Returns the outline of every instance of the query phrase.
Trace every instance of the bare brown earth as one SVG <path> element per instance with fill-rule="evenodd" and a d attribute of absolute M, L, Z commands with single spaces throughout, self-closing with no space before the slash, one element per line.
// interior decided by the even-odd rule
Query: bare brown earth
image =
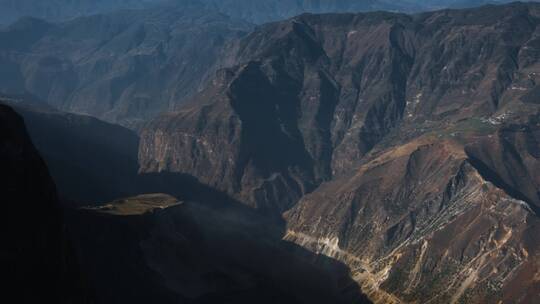
<path fill-rule="evenodd" d="M 538 6 L 515 4 L 506 6 L 489 6 L 481 9 L 446 11 L 410 16 L 390 13 L 305 15 L 287 21 L 264 26 L 236 44 L 222 60 L 235 67 L 220 71 L 212 83 L 188 105 L 179 111 L 154 120 L 142 132 L 139 156 L 142 172 L 166 171 L 187 173 L 196 177 L 203 183 L 227 192 L 254 206 L 280 211 L 288 210 L 303 194 L 311 192 L 321 183 L 349 172 L 365 161 L 364 157 L 378 145 L 403 143 L 424 133 L 441 131 L 441 136 L 451 136 L 450 127 L 462 128 L 460 132 L 476 131 L 493 132 L 497 125 L 536 111 L 535 94 L 538 53 L 535 46 Z"/>
<path fill-rule="evenodd" d="M 509 303 L 533 303 L 538 297 L 538 280 L 533 277 L 539 273 L 537 245 L 527 239 L 538 234 L 539 219 L 526 202 L 515 198 L 485 179 L 467 158 L 462 147 L 453 142 L 440 141 L 436 143 L 413 142 L 404 147 L 393 148 L 363 165 L 351 176 L 323 185 L 318 190 L 302 199 L 298 205 L 285 215 L 289 224 L 287 238 L 317 252 L 324 252 L 345 262 L 352 267 L 354 276 L 374 301 L 383 303 L 391 300 L 396 303 L 420 302 L 443 303 L 495 303 L 504 298 Z"/>
<path fill-rule="evenodd" d="M 263 26 L 232 47 L 224 60 L 233 67 L 219 72 L 211 85 L 178 112 L 162 116 L 146 126 L 142 133 L 139 157 L 142 172 L 172 172 L 192 175 L 204 184 L 222 191 L 243 203 L 275 216 L 284 216 L 288 229 L 285 238 L 313 251 L 341 260 L 351 268 L 353 277 L 376 303 L 536 303 L 540 297 L 539 220 L 539 92 L 537 84 L 540 67 L 540 5 L 515 3 L 467 10 L 448 10 L 411 16 L 387 13 L 307 15 Z"/>

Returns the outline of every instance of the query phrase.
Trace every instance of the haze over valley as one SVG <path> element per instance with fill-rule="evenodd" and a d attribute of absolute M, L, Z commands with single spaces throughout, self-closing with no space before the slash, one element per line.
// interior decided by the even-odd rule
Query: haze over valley
<path fill-rule="evenodd" d="M 347 0 L 293 1 L 234 0 L 18 1 L 0 0 L 0 183 L 5 207 L 2 232 L 7 245 L 1 249 L 0 260 L 8 283 L 6 297 L 15 297 L 23 303 L 422 303 L 539 303 L 540 293 L 540 4 L 532 2 L 480 1 Z"/>

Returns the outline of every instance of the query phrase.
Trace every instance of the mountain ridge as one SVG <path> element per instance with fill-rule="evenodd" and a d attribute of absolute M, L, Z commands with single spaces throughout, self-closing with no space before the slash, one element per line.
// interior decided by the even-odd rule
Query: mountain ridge
<path fill-rule="evenodd" d="M 241 143 L 257 142 L 245 150 L 258 149 L 258 145 L 273 153 L 286 146 L 291 158 L 277 153 L 277 160 L 288 162 L 311 182 L 317 183 L 347 171 L 398 125 L 408 126 L 414 131 L 415 125 L 444 123 L 451 125 L 463 119 L 478 116 L 488 118 L 493 115 L 501 116 L 510 103 L 519 102 L 522 108 L 528 107 L 514 96 L 523 92 L 514 88 L 523 85 L 526 91 L 535 87 L 526 69 L 513 80 L 514 84 L 508 83 L 507 73 L 515 73 L 511 64 L 517 44 L 526 44 L 534 30 L 528 29 L 526 35 L 513 35 L 507 43 L 500 46 L 489 40 L 493 51 L 473 55 L 489 57 L 470 67 L 466 62 L 473 51 L 485 47 L 481 42 L 461 40 L 459 31 L 453 38 L 450 32 L 463 26 L 482 26 L 487 28 L 496 23 L 501 24 L 499 35 L 503 36 L 513 30 L 514 23 L 521 23 L 521 14 L 528 14 L 528 5 L 516 4 L 502 7 L 487 6 L 481 9 L 444 11 L 413 16 L 384 13 L 372 13 L 353 15 L 303 15 L 290 20 L 261 27 L 232 48 L 236 55 L 237 65 L 220 73 L 204 92 L 195 97 L 192 103 L 176 114 L 165 115 L 163 120 L 156 119 L 142 134 L 141 166 L 143 171 L 159 171 L 180 166 L 197 176 L 197 167 L 190 168 L 190 159 L 199 158 L 193 164 L 210 165 L 199 161 L 206 156 L 210 162 L 218 161 L 212 168 L 224 166 L 222 174 L 235 174 L 246 169 L 231 169 L 237 165 L 242 166 L 242 161 L 233 161 L 228 168 L 226 157 L 243 159 Z M 184 128 L 185 152 L 151 155 L 153 147 L 183 145 L 181 140 L 152 144 L 152 125 L 166 136 L 167 122 L 174 128 Z M 221 155 L 231 153 L 222 160 L 212 159 L 213 148 L 204 147 L 218 138 Z M 241 175 L 229 180 L 216 176 L 216 182 L 231 182 L 228 191 L 237 191 Z M 530 46 L 521 53 L 521 61 L 535 60 L 534 50 Z M 250 153 L 261 162 L 272 161 L 272 155 L 266 155 L 264 150 Z M 505 18 L 478 19 L 476 15 L 491 10 Z M 446 50 L 441 49 L 436 38 L 429 38 L 438 30 L 437 37 L 445 37 Z M 450 22 L 438 23 L 447 14 L 455 14 Z M 538 5 L 531 5 L 531 13 L 538 17 Z M 191 156 L 190 149 L 197 149 L 201 155 Z M 441 63 L 440 55 L 447 57 L 451 62 Z M 156 164 L 146 163 L 146 158 L 159 160 Z M 272 175 L 256 164 L 267 178 Z M 261 141 L 257 132 L 268 132 Z M 421 92 L 419 88 L 430 88 L 430 94 Z M 495 80 L 491 80 L 488 73 L 495 73 Z M 208 181 L 213 185 L 213 177 L 205 176 Z M 527 68 L 534 71 L 534 61 Z M 320 22 L 326 23 L 326 27 L 317 27 Z M 485 39 L 492 39 L 486 30 Z M 224 131 L 222 135 L 215 137 L 216 132 Z M 471 44 L 457 47 L 456 43 Z M 253 139 L 247 132 L 255 132 Z M 255 98 L 266 98 L 255 103 Z M 518 117 L 524 110 L 513 114 Z M 498 72 L 508 68 L 511 72 Z M 276 140 L 268 144 L 263 140 Z M 230 112 L 230 119 L 223 115 Z M 309 175 L 319 172 L 318 177 Z M 477 89 L 471 86 L 488 88 Z M 427 41 L 420 44 L 419 39 Z"/>
<path fill-rule="evenodd" d="M 445 10 L 414 15 L 386 13 L 303 15 L 284 21 L 261 26 L 231 47 L 231 54 L 226 57 L 230 67 L 219 71 L 209 86 L 176 112 L 161 115 L 142 129 L 139 157 L 142 172 L 172 172 L 192 175 L 204 184 L 224 192 L 245 204 L 276 217 L 284 216 L 288 231 L 285 238 L 315 252 L 336 258 L 350 266 L 353 277 L 374 303 L 407 303 L 417 301 L 443 303 L 482 303 L 514 300 L 515 303 L 533 303 L 538 294 L 538 246 L 528 235 L 536 235 L 539 180 L 535 170 L 539 164 L 538 102 L 537 75 L 540 71 L 540 55 L 537 45 L 540 21 L 540 5 L 514 3 L 463 10 Z"/>

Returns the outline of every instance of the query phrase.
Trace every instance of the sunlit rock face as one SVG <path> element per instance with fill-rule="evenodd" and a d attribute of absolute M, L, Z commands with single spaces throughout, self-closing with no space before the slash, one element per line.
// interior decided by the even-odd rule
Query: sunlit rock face
<path fill-rule="evenodd" d="M 457 303 L 464 300 L 473 303 L 495 302 L 505 299 L 521 303 L 531 303 L 538 296 L 539 286 L 535 278 L 538 274 L 537 239 L 539 219 L 527 202 L 514 198 L 487 180 L 482 171 L 472 165 L 461 145 L 452 141 L 434 143 L 430 137 L 406 145 L 388 149 L 362 166 L 351 176 L 328 183 L 301 200 L 299 204 L 286 214 L 289 231 L 286 238 L 315 251 L 325 253 L 346 262 L 353 270 L 354 277 L 375 302 L 396 302 L 433 301 L 437 303 Z M 519 297 L 514 293 L 521 289 Z"/>
<path fill-rule="evenodd" d="M 489 6 L 478 9 L 442 11 L 411 16 L 386 13 L 306 15 L 261 27 L 234 45 L 224 59 L 231 68 L 219 71 L 211 84 L 188 105 L 156 119 L 145 127 L 142 133 L 139 157 L 142 172 L 173 172 L 192 175 L 202 183 L 226 192 L 243 203 L 270 213 L 284 216 L 288 224 L 285 238 L 313 251 L 339 259 L 351 267 L 355 279 L 375 302 L 489 303 L 494 302 L 534 303 L 539 291 L 538 246 L 538 195 L 539 109 L 537 83 L 540 53 L 537 46 L 540 7 L 533 4 L 512 4 L 505 6 Z"/>

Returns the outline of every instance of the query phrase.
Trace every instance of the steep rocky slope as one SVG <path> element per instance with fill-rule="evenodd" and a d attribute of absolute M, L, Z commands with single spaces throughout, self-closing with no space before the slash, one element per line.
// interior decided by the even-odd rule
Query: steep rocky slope
<path fill-rule="evenodd" d="M 540 297 L 538 231 L 539 101 L 537 78 L 540 72 L 538 42 L 540 5 L 515 3 L 467 10 L 448 10 L 411 16 L 386 13 L 306 15 L 261 27 L 230 48 L 226 61 L 232 68 L 222 69 L 208 87 L 177 112 L 161 116 L 146 126 L 142 133 L 139 157 L 142 172 L 171 172 L 192 175 L 202 183 L 226 192 L 241 202 L 276 215 L 284 213 L 288 226 L 286 238 L 314 251 L 340 259 L 350 266 L 357 281 L 375 302 L 492 303 L 533 303 Z"/>
<path fill-rule="evenodd" d="M 13 24 L 0 28 L 0 63 L 3 68 L 0 72 L 0 94 L 31 94 L 61 110 L 95 117 L 132 128 L 137 128 L 145 121 L 160 113 L 174 109 L 201 88 L 208 77 L 213 75 L 224 55 L 221 51 L 225 45 L 253 28 L 246 20 L 257 23 L 286 18 L 305 12 L 353 12 L 383 9 L 403 11 L 409 11 L 410 2 L 366 1 L 301 1 L 291 0 L 273 1 L 259 0 L 255 1 L 235 0 L 220 1 L 208 0 L 160 1 L 143 9 L 117 11 L 100 15 L 86 16 L 55 25 L 36 18 L 43 14 L 30 12 Z M 52 1 L 38 1 L 40 5 L 30 5 L 30 1 L 14 1 L 0 2 L 1 13 L 11 14 L 4 8 L 17 7 L 23 9 L 27 7 L 39 10 L 44 6 L 52 8 L 43 10 L 56 15 L 55 8 L 60 10 L 94 5 L 97 12 L 101 6 L 120 7 L 139 7 L 142 0 L 135 0 L 119 3 L 107 1 L 69 1 L 70 5 L 61 5 L 62 0 Z M 82 16 L 94 11 L 90 9 L 80 8 Z"/>
<path fill-rule="evenodd" d="M 170 173 L 138 172 L 137 156 L 139 145 L 139 137 L 135 132 L 117 125 L 107 123 L 91 117 L 62 112 L 28 96 L 0 96 L 0 104 L 9 105 L 24 118 L 29 137 L 44 160 L 57 187 L 59 196 L 68 207 L 98 205 L 118 198 L 147 193 L 161 192 L 176 196 L 186 200 L 209 201 L 225 201 L 225 197 L 217 191 L 199 183 L 189 175 Z"/>
<path fill-rule="evenodd" d="M 304 199 L 286 215 L 289 230 L 286 238 L 316 252 L 324 252 L 347 263 L 352 268 L 354 277 L 375 302 L 406 303 L 412 302 L 451 303 L 495 303 L 499 301 L 506 303 L 534 303 L 540 294 L 538 237 L 540 220 L 531 205 L 499 183 L 490 181 L 505 178 L 505 171 L 486 171 L 467 155 L 468 141 L 489 140 L 490 135 L 476 139 L 453 138 L 441 139 L 430 134 L 399 146 L 386 149 L 376 156 L 371 157 L 351 175 L 325 184 Z M 519 189 L 526 189 L 533 181 L 524 177 Z M 491 158 L 506 157 L 498 151 L 490 151 Z M 522 150 L 537 166 L 540 161 L 526 151 Z M 505 145 L 504 150 L 516 149 L 515 145 Z M 513 174 L 527 174 L 515 167 Z M 526 127 L 540 130 L 537 123 Z M 502 162 L 509 166 L 513 162 Z M 533 148 L 538 152 L 540 145 Z"/>
<path fill-rule="evenodd" d="M 17 301 L 26 303 L 47 301 L 57 303 L 87 303 L 90 298 L 86 296 L 86 291 L 79 272 L 77 262 L 68 242 L 56 195 L 55 187 L 44 163 L 33 146 L 27 134 L 22 118 L 7 106 L 0 105 L 0 186 L 2 197 L 2 218 L 0 222 L 2 242 L 0 261 L 2 272 L 3 289 L 2 296 L 6 299 L 17 299 Z"/>
<path fill-rule="evenodd" d="M 250 25 L 240 21 L 235 21 L 224 15 L 186 5 L 142 10 L 127 10 L 109 14 L 84 17 L 58 24 L 51 24 L 34 18 L 24 18 L 0 31 L 0 64 L 4 67 L 0 72 L 0 92 L 13 95 L 30 94 L 60 110 L 94 116 L 110 122 L 117 122 L 130 127 L 137 126 L 141 121 L 173 108 L 185 98 L 197 90 L 214 65 L 224 44 L 230 39 L 242 34 Z"/>
<path fill-rule="evenodd" d="M 497 120 L 509 117 L 514 108 L 535 107 L 535 82 L 538 57 L 535 45 L 537 26 L 537 6 L 516 4 L 463 11 L 444 11 L 413 16 L 384 13 L 329 15 L 305 15 L 291 20 L 262 27 L 231 48 L 234 55 L 227 57 L 233 68 L 222 70 L 209 87 L 179 112 L 165 115 L 151 123 L 142 133 L 140 160 L 143 172 L 171 171 L 191 174 L 207 184 L 228 192 L 253 205 L 285 211 L 299 198 L 325 180 L 341 175 L 358 166 L 365 155 L 391 131 L 402 125 L 413 125 L 405 136 L 415 136 L 422 130 L 472 117 Z M 531 102 L 525 97 L 532 93 Z"/>
<path fill-rule="evenodd" d="M 75 211 L 70 214 L 70 225 L 82 258 L 84 269 L 88 270 L 92 282 L 96 287 L 97 300 L 101 303 L 146 303 L 151 302 L 166 303 L 369 303 L 350 278 L 347 268 L 340 263 L 324 257 L 315 255 L 280 239 L 282 231 L 274 227 L 272 223 L 251 211 L 233 205 L 181 202 L 171 196 L 160 194 L 150 194 L 119 200 L 98 208 Z"/>

